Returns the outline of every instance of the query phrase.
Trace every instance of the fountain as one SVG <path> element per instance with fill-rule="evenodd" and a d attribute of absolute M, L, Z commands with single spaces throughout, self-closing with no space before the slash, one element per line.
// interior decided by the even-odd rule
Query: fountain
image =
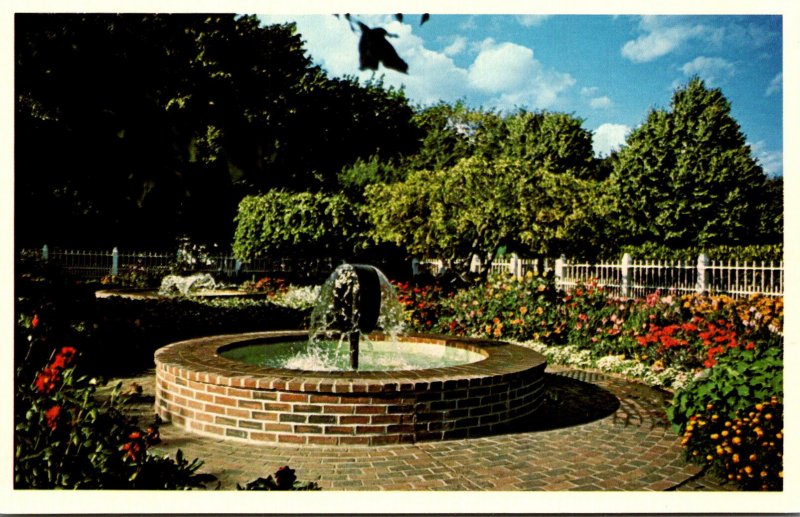
<path fill-rule="evenodd" d="M 198 273 L 186 276 L 176 275 L 166 275 L 162 280 L 159 290 L 159 294 L 166 295 L 177 293 L 183 296 L 188 296 L 191 290 L 193 292 L 200 290 L 214 290 L 217 286 L 213 277 L 210 274 Z"/>
<path fill-rule="evenodd" d="M 545 358 L 532 350 L 500 341 L 401 333 L 402 309 L 392 288 L 381 272 L 372 266 L 343 264 L 333 272 L 321 290 L 310 331 L 260 332 L 207 337 L 174 343 L 156 351 L 156 409 L 162 418 L 198 433 L 238 441 L 330 445 L 377 445 L 480 436 L 508 429 L 515 422 L 532 416 L 543 402 Z"/>

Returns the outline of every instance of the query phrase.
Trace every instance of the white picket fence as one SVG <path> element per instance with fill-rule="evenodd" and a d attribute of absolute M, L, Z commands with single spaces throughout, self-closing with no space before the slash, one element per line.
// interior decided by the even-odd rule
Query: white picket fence
<path fill-rule="evenodd" d="M 702 253 L 695 262 L 634 260 L 626 253 L 619 262 L 580 263 L 567 261 L 563 256 L 553 261 L 545 259 L 540 268 L 536 259 L 523 259 L 513 254 L 491 262 L 490 272 L 507 272 L 521 277 L 529 271 L 553 271 L 557 288 L 568 289 L 582 282 L 595 281 L 609 293 L 627 297 L 643 297 L 658 290 L 664 294 L 673 293 L 678 295 L 691 293 L 724 294 L 738 298 L 758 294 L 780 297 L 784 292 L 784 262 L 763 262 L 713 261 Z M 475 272 L 483 271 L 479 257 L 473 257 L 470 269 Z M 441 259 L 420 262 L 438 268 L 444 267 Z"/>
<path fill-rule="evenodd" d="M 784 296 L 784 262 L 762 262 L 710 261 L 706 255 L 700 255 L 696 262 L 634 260 L 626 253 L 619 262 L 571 263 L 562 256 L 556 260 L 544 259 L 540 266 L 537 259 L 525 259 L 513 254 L 493 261 L 490 272 L 508 272 L 522 277 L 529 271 L 553 271 L 557 287 L 567 290 L 580 282 L 595 281 L 610 293 L 628 297 L 641 297 L 656 291 L 679 294 L 696 293 L 726 294 L 735 297 L 745 297 L 756 293 L 771 296 Z M 46 245 L 40 250 L 25 250 L 29 254 L 35 254 L 85 278 L 100 278 L 109 274 L 116 275 L 130 267 L 167 270 L 178 262 L 180 257 L 175 253 L 139 252 L 121 252 L 116 248 L 109 251 L 98 251 L 50 249 Z M 243 264 L 229 255 L 207 256 L 204 263 L 194 265 L 199 272 L 233 274 L 266 274 L 300 272 L 315 274 L 332 270 L 336 266 L 330 258 L 309 259 L 263 258 Z M 436 270 L 443 268 L 442 260 L 415 261 L 412 266 L 415 272 L 420 265 L 426 265 Z M 477 256 L 472 258 L 471 271 L 482 271 L 482 265 Z"/>

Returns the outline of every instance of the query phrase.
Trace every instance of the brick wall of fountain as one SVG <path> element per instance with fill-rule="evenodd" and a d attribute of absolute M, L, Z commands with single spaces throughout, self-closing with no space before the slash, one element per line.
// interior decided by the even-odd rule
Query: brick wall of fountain
<path fill-rule="evenodd" d="M 543 400 L 545 360 L 542 356 L 525 348 L 500 342 L 425 336 L 408 336 L 404 340 L 470 349 L 486 356 L 483 361 L 452 367 L 390 372 L 316 372 L 266 368 L 246 364 L 219 356 L 217 351 L 230 346 L 301 338 L 303 334 L 295 332 L 267 332 L 203 338 L 172 344 L 156 352 L 156 410 L 163 419 L 197 433 L 226 439 L 253 443 L 329 445 L 379 445 L 471 437 L 501 432 L 515 421 L 533 416 Z"/>

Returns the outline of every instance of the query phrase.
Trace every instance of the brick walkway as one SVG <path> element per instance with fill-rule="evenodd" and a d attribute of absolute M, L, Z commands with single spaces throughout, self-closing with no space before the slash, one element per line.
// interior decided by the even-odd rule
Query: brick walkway
<path fill-rule="evenodd" d="M 665 394 L 641 385 L 596 373 L 549 368 L 550 399 L 547 413 L 507 434 L 481 438 L 378 447 L 350 447 L 246 445 L 197 436 L 169 424 L 161 428 L 162 443 L 153 448 L 158 452 L 173 454 L 180 448 L 189 459 L 197 457 L 204 461 L 203 471 L 217 476 L 221 489 L 226 490 L 272 473 L 283 464 L 292 467 L 301 481 L 316 481 L 323 490 L 509 490 L 526 491 L 603 490 L 626 491 L 699 490 L 734 490 L 733 486 L 702 474 L 697 466 L 684 462 L 678 436 L 671 429 L 664 412 Z M 142 415 L 151 414 L 152 374 L 134 379 L 145 388 L 137 411 Z"/>

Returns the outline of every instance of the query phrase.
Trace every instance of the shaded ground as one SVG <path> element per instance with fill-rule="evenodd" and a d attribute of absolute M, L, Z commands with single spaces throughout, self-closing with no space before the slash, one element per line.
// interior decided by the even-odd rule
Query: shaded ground
<path fill-rule="evenodd" d="M 333 447 L 241 444 L 195 435 L 169 424 L 162 425 L 162 442 L 154 450 L 174 455 L 179 447 L 188 458 L 200 457 L 205 463 L 202 470 L 217 476 L 220 488 L 226 490 L 272 473 L 282 465 L 290 465 L 302 481 L 317 481 L 324 490 L 511 490 L 538 491 L 593 490 L 735 490 L 734 486 L 703 474 L 698 467 L 685 461 L 678 437 L 671 429 L 664 410 L 667 394 L 640 384 L 598 373 L 548 367 L 549 396 L 546 407 L 541 413 L 503 434 L 480 438 L 380 447 Z M 129 410 L 145 423 L 153 417 L 154 373 L 150 371 L 136 377 L 123 379 L 123 389 L 142 390 Z"/>

